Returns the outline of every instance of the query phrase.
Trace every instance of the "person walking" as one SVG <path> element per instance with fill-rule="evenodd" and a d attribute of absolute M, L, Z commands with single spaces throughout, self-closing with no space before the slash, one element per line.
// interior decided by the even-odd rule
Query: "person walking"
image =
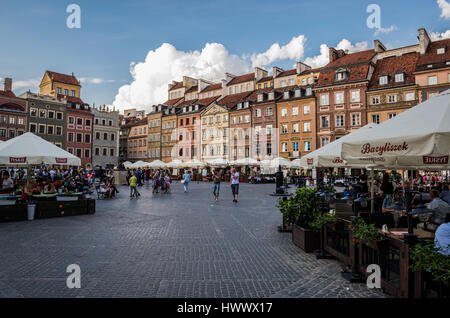
<path fill-rule="evenodd" d="M 213 172 L 213 184 L 214 182 L 213 189 L 213 193 L 216 201 L 218 200 L 219 196 L 220 187 L 221 175 L 217 170 L 218 169 L 214 169 Z"/>
<path fill-rule="evenodd" d="M 231 180 L 231 186 L 233 198 L 233 202 L 237 203 L 238 201 L 239 183 L 239 172 L 234 168 L 232 168 L 231 173 L 230 182 Z"/>
<path fill-rule="evenodd" d="M 189 184 L 191 180 L 191 174 L 189 170 L 187 170 L 183 175 L 182 179 L 184 187 L 184 191 L 185 193 L 188 192 L 189 188 Z"/>
<path fill-rule="evenodd" d="M 137 190 L 137 180 L 136 173 L 134 170 L 133 173 L 129 180 L 130 184 L 130 197 L 131 199 L 135 197 L 138 198 L 139 194 Z"/>

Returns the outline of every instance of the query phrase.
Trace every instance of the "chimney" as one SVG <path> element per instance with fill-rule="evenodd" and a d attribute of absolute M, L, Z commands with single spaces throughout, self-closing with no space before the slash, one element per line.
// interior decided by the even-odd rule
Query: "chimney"
<path fill-rule="evenodd" d="M 386 47 L 378 40 L 374 40 L 374 49 L 376 53 L 381 53 L 386 51 Z"/>
<path fill-rule="evenodd" d="M 418 29 L 419 35 L 418 37 L 419 41 L 420 54 L 422 55 L 426 53 L 428 46 L 431 41 L 427 32 L 425 28 Z"/>
<path fill-rule="evenodd" d="M 227 95 L 227 89 L 226 85 L 228 81 L 225 79 L 223 79 L 221 80 L 222 84 L 222 97 L 228 96 Z"/>
<path fill-rule="evenodd" d="M 255 80 L 257 81 L 261 79 L 266 76 L 267 76 L 268 72 L 265 70 L 261 68 L 257 67 L 255 67 L 254 70 L 255 76 Z"/>
<path fill-rule="evenodd" d="M 12 91 L 12 78 L 5 78 L 4 81 L 4 91 Z"/>
<path fill-rule="evenodd" d="M 330 47 L 329 50 L 329 63 L 331 63 L 340 58 L 348 54 L 348 51 L 341 50 L 337 50 L 334 48 Z"/>
<path fill-rule="evenodd" d="M 311 67 L 310 66 L 305 64 L 301 62 L 297 62 L 296 65 L 296 70 L 297 74 L 299 74 L 307 70 L 311 69 Z"/>
<path fill-rule="evenodd" d="M 273 78 L 276 78 L 279 74 L 283 72 L 284 70 L 278 67 L 274 66 L 273 69 Z"/>

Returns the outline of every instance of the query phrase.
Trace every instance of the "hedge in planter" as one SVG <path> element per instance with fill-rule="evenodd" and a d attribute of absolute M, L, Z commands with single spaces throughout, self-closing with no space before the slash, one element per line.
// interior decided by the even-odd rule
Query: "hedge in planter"
<path fill-rule="evenodd" d="M 375 226 L 374 224 L 368 224 L 361 218 L 357 218 L 354 223 L 349 227 L 352 232 L 353 236 L 353 243 L 357 244 L 358 243 L 363 243 L 368 246 L 372 246 L 379 250 L 385 248 L 388 244 L 388 240 L 383 237 Z"/>

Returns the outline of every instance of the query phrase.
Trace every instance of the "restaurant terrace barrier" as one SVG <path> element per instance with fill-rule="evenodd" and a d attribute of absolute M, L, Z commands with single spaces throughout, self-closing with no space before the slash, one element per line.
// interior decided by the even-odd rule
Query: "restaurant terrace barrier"
<path fill-rule="evenodd" d="M 352 259 L 351 238 L 351 232 L 348 227 L 351 223 L 349 220 L 339 219 L 338 223 L 332 224 L 326 224 L 324 230 L 324 250 L 328 253 L 337 258 L 341 262 L 350 266 L 352 265 Z"/>
<path fill-rule="evenodd" d="M 49 218 L 54 217 L 68 216 L 90 214 L 95 214 L 95 199 L 80 199 L 75 201 L 58 201 L 54 200 L 50 201 L 38 201 L 36 204 L 35 215 L 35 219 Z M 17 200 L 16 204 L 8 205 L 0 205 L 0 222 L 21 221 L 27 220 L 27 204 Z"/>

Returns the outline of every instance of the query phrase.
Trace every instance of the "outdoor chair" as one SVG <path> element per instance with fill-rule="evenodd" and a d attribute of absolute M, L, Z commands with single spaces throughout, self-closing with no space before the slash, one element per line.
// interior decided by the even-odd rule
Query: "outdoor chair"
<path fill-rule="evenodd" d="M 106 197 L 106 192 L 102 192 L 100 189 L 100 185 L 98 183 L 97 185 L 96 183 L 95 188 L 97 194 L 97 198 L 100 199 L 105 199 Z"/>

